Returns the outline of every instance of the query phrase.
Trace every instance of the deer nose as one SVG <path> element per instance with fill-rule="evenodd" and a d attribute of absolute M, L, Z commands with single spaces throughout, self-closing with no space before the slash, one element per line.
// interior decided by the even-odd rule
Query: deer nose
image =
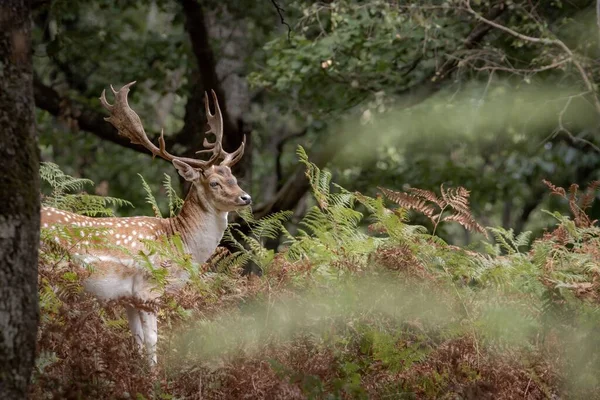
<path fill-rule="evenodd" d="M 240 200 L 241 200 L 247 205 L 249 205 L 251 202 L 251 196 L 247 194 L 244 194 L 240 196 Z"/>

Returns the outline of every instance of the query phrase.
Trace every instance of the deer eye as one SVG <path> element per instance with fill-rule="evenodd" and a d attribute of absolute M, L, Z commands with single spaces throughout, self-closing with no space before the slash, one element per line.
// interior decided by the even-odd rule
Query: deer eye
<path fill-rule="evenodd" d="M 213 187 L 215 187 L 219 185 L 219 183 L 215 181 L 211 182 L 210 181 L 210 186 Z"/>

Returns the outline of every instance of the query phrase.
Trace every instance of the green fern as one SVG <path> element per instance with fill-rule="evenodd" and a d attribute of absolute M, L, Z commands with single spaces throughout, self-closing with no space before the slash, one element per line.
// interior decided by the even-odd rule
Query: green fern
<path fill-rule="evenodd" d="M 158 218 L 162 218 L 162 214 L 150 187 L 141 174 L 138 173 L 138 175 L 142 181 L 142 185 L 144 190 L 146 193 L 146 198 L 145 196 L 146 201 L 152 208 L 156 217 Z"/>
<path fill-rule="evenodd" d="M 184 200 L 178 196 L 172 184 L 171 176 L 165 173 L 164 176 L 165 178 L 163 182 L 163 186 L 167 194 L 169 202 L 169 209 L 170 217 L 174 217 L 180 210 L 184 204 Z"/>
<path fill-rule="evenodd" d="M 351 259 L 355 265 L 365 265 L 369 253 L 376 249 L 381 241 L 364 232 L 360 225 L 364 218 L 364 214 L 355 209 L 356 195 L 335 184 L 331 185 L 331 173 L 322 170 L 308 160 L 306 153 L 303 148 L 299 147 L 297 152 L 300 160 L 307 168 L 306 175 L 310 183 L 317 206 L 310 208 L 298 225 L 298 232 L 296 236 L 285 234 L 287 247 L 286 256 L 293 261 L 308 258 L 315 266 L 315 271 L 322 276 L 334 277 L 341 272 L 335 269 L 334 264 L 345 259 Z M 331 191 L 332 186 L 335 191 Z"/>
<path fill-rule="evenodd" d="M 60 169 L 59 165 L 49 162 L 40 162 L 40 176 L 42 180 L 48 182 L 53 189 L 52 196 L 57 197 L 71 191 L 81 191 L 85 186 L 95 184 L 91 180 L 83 178 L 75 178 L 65 174 Z"/>
<path fill-rule="evenodd" d="M 74 191 L 81 191 L 87 185 L 94 185 L 92 180 L 80 178 L 75 178 L 65 174 L 60 169 L 58 165 L 48 162 L 42 162 L 40 165 L 40 177 L 52 187 L 52 194 L 43 197 L 42 205 L 56 208 L 89 216 L 114 216 L 114 207 L 134 206 L 128 201 L 113 197 L 92 195 L 85 193 L 68 193 Z"/>
<path fill-rule="evenodd" d="M 253 261 L 265 271 L 274 258 L 275 252 L 263 248 L 263 239 L 274 239 L 283 234 L 286 257 L 292 261 L 308 258 L 315 266 L 318 275 L 332 277 L 339 273 L 333 264 L 350 258 L 355 265 L 366 265 L 368 255 L 382 243 L 383 239 L 373 237 L 366 232 L 361 225 L 365 217 L 363 213 L 356 209 L 356 205 L 365 205 L 370 212 L 377 212 L 377 218 L 386 223 L 394 235 L 400 236 L 399 231 L 404 236 L 423 232 L 421 228 L 409 227 L 402 223 L 402 211 L 388 216 L 381 200 L 370 199 L 365 196 L 352 193 L 337 185 L 331 183 L 331 173 L 322 170 L 308 160 L 308 156 L 301 146 L 297 150 L 300 161 L 306 166 L 306 172 L 317 206 L 310 208 L 297 226 L 297 233 L 293 236 L 286 228 L 285 223 L 294 214 L 290 211 L 281 212 L 255 220 L 248 210 L 237 212 L 250 228 L 247 234 L 240 231 L 235 225 L 230 225 L 223 238 L 238 252 L 245 255 L 244 261 Z"/>
<path fill-rule="evenodd" d="M 248 252 L 238 251 L 236 252 L 227 254 L 226 256 L 222 258 L 216 263 L 215 268 L 216 272 L 223 273 L 228 273 L 234 269 L 240 268 L 247 264 L 251 260 L 251 256 Z"/>
<path fill-rule="evenodd" d="M 512 228 L 508 230 L 501 227 L 491 227 L 488 228 L 502 249 L 503 249 L 509 254 L 515 254 L 520 253 L 520 248 L 528 246 L 530 242 L 531 232 L 528 231 L 522 232 L 518 235 L 516 237 Z"/>
<path fill-rule="evenodd" d="M 157 284 L 163 288 L 168 282 L 168 275 L 171 265 L 181 268 L 189 274 L 192 279 L 197 278 L 200 270 L 198 263 L 194 262 L 191 256 L 186 250 L 183 242 L 179 234 L 169 236 L 163 235 L 155 240 L 141 240 L 144 245 L 144 250 L 140 250 L 137 254 L 131 254 L 137 260 L 138 264 L 144 266 L 150 273 Z M 156 265 L 155 258 L 166 263 L 165 265 Z"/>
<path fill-rule="evenodd" d="M 264 248 L 263 243 L 264 239 L 276 239 L 282 234 L 289 237 L 289 233 L 284 226 L 285 222 L 289 220 L 294 213 L 291 211 L 283 211 L 268 215 L 258 220 L 255 220 L 250 210 L 246 209 L 242 209 L 237 213 L 249 227 L 249 234 L 242 232 L 239 228 L 239 224 L 230 224 L 224 234 L 223 240 L 231 244 L 238 252 L 238 256 L 235 260 L 242 265 L 246 265 L 249 261 L 253 261 L 257 265 L 265 272 L 275 256 L 275 251 Z"/>
<path fill-rule="evenodd" d="M 252 235 L 259 240 L 264 239 L 276 239 L 285 228 L 284 223 L 292 217 L 294 211 L 281 211 L 276 213 L 266 216 L 257 221 L 252 224 Z"/>
<path fill-rule="evenodd" d="M 297 153 L 300 162 L 306 166 L 306 174 L 312 189 L 312 193 L 318 204 L 321 208 L 327 208 L 328 206 L 331 178 L 332 176 L 330 172 L 326 170 L 321 170 L 314 164 L 309 161 L 307 153 L 302 146 L 298 146 Z"/>
<path fill-rule="evenodd" d="M 83 227 L 68 225 L 57 224 L 48 228 L 42 228 L 40 232 L 40 240 L 41 244 L 40 251 L 40 258 L 46 262 L 53 265 L 65 260 L 70 260 L 74 258 L 72 250 L 76 248 L 85 250 L 103 248 L 109 246 L 107 238 L 109 228 L 91 227 Z"/>

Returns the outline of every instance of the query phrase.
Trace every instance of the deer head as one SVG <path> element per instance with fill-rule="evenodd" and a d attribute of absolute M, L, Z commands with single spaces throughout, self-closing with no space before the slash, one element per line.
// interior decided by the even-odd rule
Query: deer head
<path fill-rule="evenodd" d="M 245 135 L 239 148 L 232 153 L 225 152 L 222 145 L 223 133 L 223 120 L 217 97 L 213 89 L 211 92 L 215 106 L 215 114 L 211 113 L 208 96 L 205 92 L 204 103 L 209 129 L 206 133 L 215 135 L 215 141 L 210 143 L 206 137 L 203 143 L 204 149 L 195 154 L 209 154 L 208 160 L 203 160 L 185 157 L 173 156 L 165 150 L 164 131 L 161 131 L 158 148 L 149 140 L 138 115 L 129 107 L 127 98 L 130 88 L 136 81 L 124 85 L 118 92 L 111 85 L 111 89 L 115 97 L 115 103 L 111 105 L 106 99 L 105 90 L 101 94 L 100 100 L 103 107 L 109 111 L 110 115 L 104 119 L 110 123 L 118 130 L 119 134 L 128 138 L 132 143 L 141 145 L 148 149 L 152 154 L 172 162 L 178 172 L 184 179 L 192 184 L 191 190 L 195 190 L 199 198 L 208 206 L 212 206 L 215 210 L 223 212 L 234 211 L 251 203 L 251 197 L 239 187 L 236 179 L 232 174 L 230 168 L 240 160 L 243 154 L 245 145 Z"/>

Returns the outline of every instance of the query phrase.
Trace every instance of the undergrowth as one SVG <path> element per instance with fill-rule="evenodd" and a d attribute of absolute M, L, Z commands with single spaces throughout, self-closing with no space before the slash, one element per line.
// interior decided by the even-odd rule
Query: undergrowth
<path fill-rule="evenodd" d="M 597 398 L 600 388 L 599 295 L 600 230 L 584 212 L 594 200 L 599 183 L 594 182 L 582 195 L 575 186 L 567 190 L 548 185 L 551 192 L 569 204 L 572 217 L 553 212 L 557 226 L 532 242 L 531 235 L 493 227 L 483 228 L 471 215 L 466 188 L 440 188 L 440 194 L 412 188 L 407 193 L 381 187 L 384 196 L 371 197 L 345 190 L 331 182 L 331 174 L 312 165 L 302 147 L 298 149 L 299 160 L 305 165 L 315 201 L 293 235 L 288 228 L 291 212 L 281 212 L 256 221 L 248 211 L 239 215 L 250 228 L 249 232 L 232 223 L 225 237 L 233 251 L 221 249 L 205 265 L 194 265 L 173 241 L 146 243 L 146 250 L 170 255 L 171 262 L 188 269 L 192 278 L 181 291 L 166 294 L 160 299 L 158 368 L 149 372 L 130 337 L 122 306 L 125 300 L 102 304 L 81 290 L 81 282 L 89 273 L 49 240 L 43 240 L 40 261 L 40 297 L 41 319 L 36 372 L 30 394 L 32 398 L 243 399 L 344 399 L 425 398 L 430 399 Z M 82 184 L 43 165 L 42 176 L 57 188 L 46 203 L 90 214 L 76 194 L 66 194 L 66 189 L 80 189 Z M 434 233 L 440 223 L 457 223 L 492 238 L 481 243 L 481 252 L 449 245 Z M 408 210 L 422 213 L 433 222 L 433 230 L 410 224 Z M 248 261 L 259 265 L 263 276 L 242 277 L 240 271 Z M 182 205 L 168 181 L 171 216 Z M 279 253 L 264 246 L 265 240 L 282 239 Z M 159 276 L 167 276 L 171 265 L 153 266 Z M 148 190 L 148 201 L 156 203 Z M 63 232 L 76 238 L 77 232 Z"/>

